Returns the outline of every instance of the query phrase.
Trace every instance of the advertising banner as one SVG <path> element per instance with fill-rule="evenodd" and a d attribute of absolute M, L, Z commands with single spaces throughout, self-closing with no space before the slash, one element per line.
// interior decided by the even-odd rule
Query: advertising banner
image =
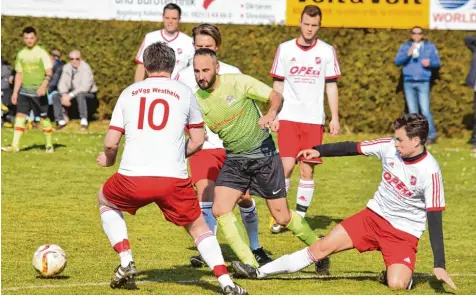
<path fill-rule="evenodd" d="M 72 18 L 129 20 L 138 21 L 162 21 L 163 6 L 173 2 L 182 8 L 182 22 L 203 23 L 201 22 L 218 23 L 245 24 L 284 24 L 286 7 L 286 0 L 80 0 L 1 0 L 2 14 L 7 15 L 26 16 Z"/>
<path fill-rule="evenodd" d="M 430 17 L 430 28 L 435 29 L 467 30 L 476 30 L 476 0 L 431 0 Z"/>
<path fill-rule="evenodd" d="M 369 28 L 396 28 L 407 29 L 417 25 L 427 29 L 429 25 L 429 0 L 287 0 L 286 25 L 291 26 L 299 25 L 301 13 L 303 9 L 306 5 L 316 5 L 321 8 L 323 15 L 322 26 L 327 27 Z"/>

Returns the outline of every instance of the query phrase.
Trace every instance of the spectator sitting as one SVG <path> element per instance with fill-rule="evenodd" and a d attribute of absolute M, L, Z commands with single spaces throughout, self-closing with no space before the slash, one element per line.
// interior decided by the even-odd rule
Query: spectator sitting
<path fill-rule="evenodd" d="M 63 67 L 65 63 L 61 58 L 61 53 L 58 49 L 54 49 L 51 51 L 51 55 L 53 63 L 53 75 L 51 80 L 48 85 L 48 96 L 49 104 L 53 106 L 53 97 L 57 92 L 58 94 L 58 84 L 62 73 Z"/>
<path fill-rule="evenodd" d="M 96 98 L 97 88 L 92 71 L 88 63 L 82 60 L 80 52 L 78 50 L 74 50 L 69 54 L 70 62 L 64 65 L 58 87 L 58 93 L 53 96 L 53 102 L 55 117 L 55 121 L 57 121 L 57 130 L 64 128 L 66 124 L 62 110 L 62 105 L 67 107 L 71 106 L 71 100 L 76 98 L 80 118 L 81 130 L 87 130 L 88 126 L 88 102 L 94 102 Z"/>
<path fill-rule="evenodd" d="M 395 58 L 395 64 L 398 66 L 403 66 L 404 85 L 404 91 L 409 113 L 419 113 L 419 109 L 426 118 L 429 124 L 429 131 L 427 145 L 435 142 L 437 137 L 436 130 L 430 108 L 430 82 L 432 75 L 432 69 L 440 68 L 440 59 L 435 44 L 424 39 L 424 33 L 422 27 L 416 26 L 411 29 L 411 40 L 402 44 Z"/>

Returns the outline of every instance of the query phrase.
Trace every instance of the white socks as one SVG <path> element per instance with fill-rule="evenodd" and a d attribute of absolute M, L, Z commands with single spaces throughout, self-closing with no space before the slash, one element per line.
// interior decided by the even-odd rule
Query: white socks
<path fill-rule="evenodd" d="M 221 250 L 215 235 L 210 231 L 209 231 L 202 234 L 196 238 L 195 243 L 199 252 L 200 252 L 201 256 L 206 263 L 213 272 L 220 284 L 222 289 L 227 286 L 236 287 L 228 274 L 224 261 Z"/>
<path fill-rule="evenodd" d="M 103 229 L 115 251 L 118 253 L 120 258 L 122 267 L 126 267 L 133 259 L 129 244 L 126 224 L 123 215 L 121 211 L 105 206 L 100 206 L 100 214 L 102 222 Z"/>
<path fill-rule="evenodd" d="M 205 219 L 206 223 L 212 232 L 216 235 L 217 231 L 217 222 L 214 216 L 213 215 L 212 210 L 213 202 L 199 202 L 202 213 Z"/>
<path fill-rule="evenodd" d="M 243 208 L 238 206 L 241 214 L 241 218 L 247 232 L 250 244 L 250 249 L 255 250 L 261 248 L 258 238 L 258 215 L 255 202 L 252 198 L 253 205 L 249 208 Z"/>
<path fill-rule="evenodd" d="M 316 261 L 310 252 L 309 248 L 306 248 L 289 255 L 285 255 L 263 266 L 258 269 L 258 278 L 263 278 L 270 275 L 281 273 L 293 273 L 298 271 L 312 264 Z"/>
<path fill-rule="evenodd" d="M 313 197 L 314 189 L 314 181 L 312 180 L 309 181 L 300 179 L 298 188 L 297 192 L 296 211 L 300 216 L 305 217 L 306 212 L 311 203 Z"/>

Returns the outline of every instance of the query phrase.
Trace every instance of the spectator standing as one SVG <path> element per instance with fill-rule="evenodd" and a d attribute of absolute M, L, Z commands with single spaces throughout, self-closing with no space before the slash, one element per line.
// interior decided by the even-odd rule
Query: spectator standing
<path fill-rule="evenodd" d="M 425 116 L 429 124 L 429 131 L 427 145 L 435 142 L 437 135 L 435 126 L 430 107 L 430 81 L 432 77 L 432 70 L 440 67 L 440 58 L 436 46 L 431 42 L 425 39 L 423 30 L 420 26 L 416 26 L 411 29 L 411 39 L 401 45 L 399 50 L 395 58 L 395 64 L 398 66 L 403 66 L 404 85 L 404 91 L 409 113 L 420 113 Z"/>
<path fill-rule="evenodd" d="M 57 130 L 64 128 L 66 124 L 62 110 L 62 105 L 67 107 L 71 106 L 71 100 L 76 98 L 80 119 L 81 130 L 87 130 L 88 126 L 88 104 L 94 102 L 96 98 L 96 94 L 98 90 L 94 80 L 94 76 L 90 66 L 81 58 L 81 54 L 79 50 L 73 50 L 69 55 L 70 63 L 64 65 L 58 87 L 58 91 L 59 93 L 53 96 L 53 101 L 55 120 L 57 123 Z"/>
<path fill-rule="evenodd" d="M 472 54 L 472 59 L 469 72 L 466 78 L 467 85 L 471 87 L 474 91 L 474 103 L 473 107 L 474 112 L 473 127 L 472 135 L 468 143 L 472 145 L 472 150 L 476 153 L 476 36 L 466 36 L 464 39 L 466 46 L 471 50 Z"/>

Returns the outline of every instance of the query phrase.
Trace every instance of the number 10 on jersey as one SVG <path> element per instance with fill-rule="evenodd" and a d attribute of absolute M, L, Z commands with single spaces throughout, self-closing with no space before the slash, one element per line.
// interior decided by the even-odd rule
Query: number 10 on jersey
<path fill-rule="evenodd" d="M 163 129 L 166 125 L 168 120 L 169 114 L 169 105 L 167 101 L 159 98 L 152 101 L 147 109 L 146 107 L 147 99 L 144 97 L 140 97 L 140 104 L 138 124 L 138 130 L 142 130 L 144 126 L 144 116 L 147 111 L 147 121 L 150 128 L 154 130 L 159 130 Z M 163 105 L 163 109 L 164 108 L 162 121 L 157 126 L 154 122 L 154 113 L 156 108 L 159 104 Z"/>

